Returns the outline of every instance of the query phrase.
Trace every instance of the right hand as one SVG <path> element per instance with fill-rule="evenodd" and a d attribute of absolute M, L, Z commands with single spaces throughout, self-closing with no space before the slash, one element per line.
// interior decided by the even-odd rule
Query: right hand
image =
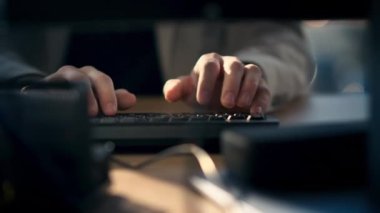
<path fill-rule="evenodd" d="M 201 56 L 195 65 L 192 72 L 188 75 L 179 77 L 176 79 L 171 79 L 166 82 L 163 91 L 166 101 L 173 102 L 181 100 L 193 106 L 199 106 L 216 111 L 250 112 L 252 114 L 266 112 L 270 105 L 272 98 L 267 82 L 263 76 L 263 72 L 260 67 L 254 64 L 248 64 L 244 65 L 236 56 L 224 56 L 214 53 L 209 53 Z"/>

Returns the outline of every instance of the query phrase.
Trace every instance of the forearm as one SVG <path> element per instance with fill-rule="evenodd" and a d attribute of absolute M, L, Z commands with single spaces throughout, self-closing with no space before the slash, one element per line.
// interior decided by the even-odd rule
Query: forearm
<path fill-rule="evenodd" d="M 314 63 L 306 40 L 302 33 L 300 26 L 289 24 L 266 23 L 265 25 L 258 25 L 256 30 L 260 30 L 260 27 L 263 28 L 262 33 L 258 35 L 249 42 L 251 42 L 250 46 L 239 51 L 236 54 L 242 61 L 257 64 L 262 70 L 272 95 L 272 107 L 277 107 L 286 102 L 296 97 L 307 93 L 314 74 Z"/>
<path fill-rule="evenodd" d="M 13 48 L 12 41 L 12 37 L 9 32 L 8 24 L 5 19 L 5 2 L 0 0 L 0 83 L 23 84 L 23 82 L 27 82 L 35 80 L 42 79 L 45 75 L 44 73 L 28 65 L 21 60 Z"/>
<path fill-rule="evenodd" d="M 1 54 L 0 57 L 0 82 L 6 83 L 10 83 L 19 84 L 21 85 L 27 82 L 38 80 L 42 79 L 45 75 L 44 73 L 20 61 L 15 57 L 14 57 L 9 54 Z"/>

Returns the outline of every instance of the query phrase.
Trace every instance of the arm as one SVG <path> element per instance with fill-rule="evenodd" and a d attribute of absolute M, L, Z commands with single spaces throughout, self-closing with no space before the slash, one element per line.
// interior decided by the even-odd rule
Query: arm
<path fill-rule="evenodd" d="M 134 105 L 136 101 L 136 97 L 124 89 L 115 90 L 111 79 L 105 74 L 93 67 L 87 66 L 79 68 L 71 66 L 64 66 L 54 73 L 48 76 L 42 72 L 22 62 L 12 50 L 9 44 L 11 43 L 8 34 L 8 26 L 4 16 L 5 12 L 5 1 L 0 0 L 0 84 L 5 82 L 17 84 L 21 86 L 32 81 L 37 81 L 41 80 L 46 81 L 80 81 L 86 83 L 88 86 L 88 111 L 90 115 L 95 115 L 101 111 L 107 115 L 112 115 L 116 113 L 118 109 L 124 110 Z"/>
<path fill-rule="evenodd" d="M 112 79 L 105 74 L 93 67 L 87 66 L 79 68 L 71 66 L 63 66 L 56 72 L 48 76 L 47 76 L 42 72 L 18 61 L 12 59 L 5 56 L 0 55 L 0 83 L 2 82 L 13 83 L 22 86 L 33 81 L 73 81 L 71 82 L 79 81 L 84 82 L 89 86 L 88 103 L 88 107 L 89 115 L 95 116 L 101 111 L 107 115 L 112 115 L 116 113 L 117 109 L 124 110 L 134 105 L 136 101 L 136 96 L 124 89 L 114 89 Z"/>
<path fill-rule="evenodd" d="M 23 82 L 27 82 L 35 80 L 40 80 L 46 75 L 40 71 L 25 64 L 18 60 L 13 56 L 7 55 L 9 54 L 4 54 L 4 53 L 0 55 L 0 82 L 10 82 L 19 84 L 23 85 Z"/>
<path fill-rule="evenodd" d="M 24 63 L 18 58 L 16 54 L 13 53 L 11 46 L 11 40 L 9 34 L 8 24 L 5 17 L 6 11 L 5 12 L 6 6 L 6 1 L 0 0 L 0 82 L 7 82 L 18 83 L 22 85 L 22 81 L 23 82 L 41 79 L 46 75 L 36 69 L 31 67 Z"/>
<path fill-rule="evenodd" d="M 227 55 L 214 53 L 202 55 L 195 65 L 191 74 L 167 81 L 164 88 L 164 95 L 168 101 L 183 100 L 191 104 L 214 110 L 228 110 L 258 112 L 260 108 L 267 112 L 273 106 L 278 106 L 306 92 L 314 71 L 313 64 L 306 41 L 298 24 L 294 23 L 260 22 L 239 22 L 222 25 L 224 34 L 220 43 L 224 47 L 217 49 Z"/>
<path fill-rule="evenodd" d="M 289 101 L 297 97 L 308 93 L 309 87 L 314 76 L 315 69 L 315 65 L 306 39 L 299 23 L 293 22 L 275 23 L 277 22 L 263 22 L 255 26 L 255 32 L 261 32 L 253 34 L 249 46 L 236 51 L 236 56 L 242 61 L 246 63 L 252 63 L 257 65 L 263 70 L 263 76 L 267 83 L 272 96 L 272 107 L 276 108 Z"/>
<path fill-rule="evenodd" d="M 10 83 L 19 85 L 20 88 L 34 81 L 78 81 L 85 82 L 88 87 L 88 110 L 90 115 L 94 116 L 100 111 L 107 115 L 112 115 L 116 113 L 117 109 L 124 110 L 134 105 L 136 101 L 136 97 L 124 89 L 119 89 L 115 90 L 111 79 L 107 75 L 93 67 L 87 66 L 79 68 L 71 66 L 64 66 L 54 73 L 48 76 L 42 72 L 24 63 L 8 48 L 9 42 L 7 41 L 6 30 L 0 27 L 0 83 Z"/>

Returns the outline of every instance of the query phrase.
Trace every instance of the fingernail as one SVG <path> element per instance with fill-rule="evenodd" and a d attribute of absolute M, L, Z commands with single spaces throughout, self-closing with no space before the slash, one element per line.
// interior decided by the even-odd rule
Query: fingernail
<path fill-rule="evenodd" d="M 105 108 L 105 113 L 108 115 L 112 115 L 116 113 L 117 109 L 116 110 L 116 105 L 112 103 L 108 103 Z"/>
<path fill-rule="evenodd" d="M 255 114 L 262 114 L 262 107 L 260 106 L 256 106 L 252 109 L 254 110 L 250 113 Z"/>
<path fill-rule="evenodd" d="M 224 101 L 227 106 L 225 107 L 233 107 L 235 104 L 235 97 L 233 93 L 232 92 L 228 92 L 226 93 L 225 93 L 224 97 Z"/>

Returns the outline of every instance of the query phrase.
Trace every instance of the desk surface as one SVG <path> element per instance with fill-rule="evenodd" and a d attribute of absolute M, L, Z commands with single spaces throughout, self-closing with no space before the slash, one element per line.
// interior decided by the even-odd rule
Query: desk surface
<path fill-rule="evenodd" d="M 141 212 L 222 212 L 222 209 L 210 201 L 204 198 L 191 188 L 187 183 L 187 178 L 200 172 L 196 163 L 191 157 L 172 157 L 156 163 L 140 171 L 136 171 L 122 168 L 113 164 L 110 173 L 111 184 L 109 188 L 110 195 L 120 196 L 121 200 L 120 205 L 113 205 L 113 208 L 119 208 L 125 210 Z M 278 118 L 283 126 L 292 125 L 316 123 L 348 121 L 365 120 L 368 115 L 368 98 L 362 94 L 344 94 L 340 95 L 314 95 L 310 98 L 304 98 L 296 100 L 287 106 L 273 113 Z M 162 98 L 152 97 L 146 97 L 138 100 L 138 104 L 129 111 L 133 112 L 183 112 L 194 111 L 183 103 L 168 104 Z M 116 155 L 114 157 L 132 164 L 143 161 L 151 157 L 151 155 Z M 219 169 L 223 167 L 223 158 L 219 155 L 212 155 Z"/>

